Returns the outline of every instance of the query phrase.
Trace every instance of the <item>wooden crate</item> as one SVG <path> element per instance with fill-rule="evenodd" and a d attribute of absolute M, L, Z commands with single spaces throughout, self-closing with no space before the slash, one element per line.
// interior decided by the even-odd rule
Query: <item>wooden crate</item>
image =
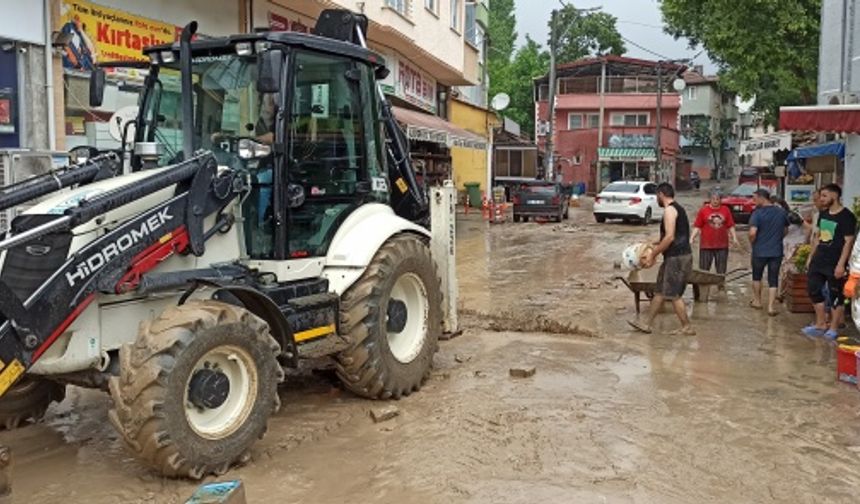
<path fill-rule="evenodd" d="M 814 313 L 814 306 L 808 295 L 807 288 L 807 276 L 803 273 L 794 273 L 789 275 L 787 279 L 786 300 L 786 306 L 789 311 L 793 313 Z"/>

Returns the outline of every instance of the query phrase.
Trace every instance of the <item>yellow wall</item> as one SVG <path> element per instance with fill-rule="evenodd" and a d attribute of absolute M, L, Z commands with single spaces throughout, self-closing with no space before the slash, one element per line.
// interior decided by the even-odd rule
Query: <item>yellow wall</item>
<path fill-rule="evenodd" d="M 451 152 L 455 186 L 461 191 L 465 189 L 464 184 L 468 182 L 479 182 L 482 191 L 486 191 L 487 167 L 487 150 L 480 150 L 456 147 L 452 147 Z M 485 110 L 461 102 L 457 100 L 450 100 L 449 121 L 459 127 L 488 139 L 487 121 L 489 113 Z"/>

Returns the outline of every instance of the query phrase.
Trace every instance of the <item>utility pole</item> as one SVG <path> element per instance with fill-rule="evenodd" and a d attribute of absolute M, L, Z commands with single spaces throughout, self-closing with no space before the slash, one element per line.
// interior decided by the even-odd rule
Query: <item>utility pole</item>
<path fill-rule="evenodd" d="M 544 172 L 547 180 L 551 181 L 555 181 L 554 164 L 554 144 L 555 118 L 555 103 L 557 74 L 556 65 L 556 23 L 558 11 L 554 8 L 551 13 L 550 28 L 550 60 L 549 83 L 548 120 L 548 126 L 546 140 L 546 145 L 545 168 Z"/>
<path fill-rule="evenodd" d="M 656 125 L 655 150 L 656 157 L 655 176 L 661 175 L 662 165 L 662 102 L 663 96 L 662 61 L 658 61 L 657 66 L 658 75 L 657 78 L 657 96 Z"/>
<path fill-rule="evenodd" d="M 544 171 L 546 179 L 554 181 L 556 177 L 555 170 L 554 142 L 555 122 L 555 111 L 557 71 L 556 66 L 557 66 L 556 57 L 558 39 L 565 36 L 571 30 L 575 23 L 571 23 L 559 37 L 557 34 L 556 29 L 558 14 L 558 10 L 554 9 L 551 14 L 549 50 L 550 56 L 548 118 L 547 140 L 545 144 L 547 153 L 545 159 Z M 590 13 L 598 11 L 603 8 L 599 6 L 594 8 L 582 9 L 573 8 L 573 10 L 579 13 Z M 561 4 L 566 8 L 571 7 L 562 0 L 560 0 Z"/>

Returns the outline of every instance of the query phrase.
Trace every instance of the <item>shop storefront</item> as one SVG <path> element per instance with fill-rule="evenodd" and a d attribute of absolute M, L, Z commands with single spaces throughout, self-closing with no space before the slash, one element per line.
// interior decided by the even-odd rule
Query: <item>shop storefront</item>
<path fill-rule="evenodd" d="M 134 116 L 146 71 L 132 68 L 108 69 L 108 84 L 102 106 L 93 109 L 89 104 L 89 75 L 95 65 L 114 62 L 145 62 L 142 50 L 147 46 L 172 43 L 177 39 L 183 24 L 193 19 L 199 22 L 202 37 L 234 33 L 241 28 L 235 16 L 225 16 L 227 12 L 238 11 L 238 0 L 193 0 L 162 8 L 129 0 L 111 1 L 111 5 L 129 9 L 110 7 L 83 0 L 60 0 L 60 16 L 54 22 L 55 29 L 69 40 L 62 50 L 64 102 L 61 132 L 64 136 L 65 150 L 80 146 L 90 146 L 102 149 L 119 148 L 119 136 L 115 125 L 118 120 Z"/>
<path fill-rule="evenodd" d="M 843 185 L 844 177 L 845 144 L 841 142 L 830 142 L 824 144 L 802 147 L 792 150 L 787 159 L 787 165 L 784 197 L 791 207 L 799 207 L 812 206 L 812 195 L 816 189 L 828 184 L 835 183 Z"/>
<path fill-rule="evenodd" d="M 487 147 L 487 141 L 483 137 L 457 127 L 450 123 L 438 117 L 402 107 L 394 107 L 394 113 L 397 120 L 405 130 L 407 137 L 410 141 L 410 153 L 414 163 L 415 169 L 419 176 L 428 186 L 439 185 L 445 180 L 453 177 L 452 149 L 464 149 L 480 151 L 485 154 Z"/>
<path fill-rule="evenodd" d="M 611 147 L 600 147 L 598 151 L 598 191 L 610 183 L 620 180 L 640 180 L 644 181 L 655 180 L 656 153 L 654 148 L 633 148 Z"/>

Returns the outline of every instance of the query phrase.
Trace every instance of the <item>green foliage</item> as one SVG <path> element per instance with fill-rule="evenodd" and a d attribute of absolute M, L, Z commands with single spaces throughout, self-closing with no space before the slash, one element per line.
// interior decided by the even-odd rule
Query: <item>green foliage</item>
<path fill-rule="evenodd" d="M 816 94 L 821 0 L 756 0 L 752 1 L 708 0 L 660 0 L 667 32 L 677 37 L 689 37 L 692 46 L 703 45 L 720 69 L 722 85 L 746 99 L 756 98 L 755 109 L 764 113 L 766 122 L 775 124 L 780 106 L 811 104 L 816 102 Z"/>
<path fill-rule="evenodd" d="M 620 55 L 626 52 L 626 47 L 616 26 L 617 18 L 604 12 L 584 12 L 576 10 L 572 5 L 568 4 L 558 12 L 556 23 L 557 27 L 557 49 L 556 58 L 558 63 L 567 63 L 584 57 L 609 54 Z"/>
<path fill-rule="evenodd" d="M 549 69 L 549 54 L 543 46 L 528 37 L 522 47 L 514 49 L 517 34 L 513 0 L 491 0 L 490 8 L 488 67 L 490 78 L 490 96 L 503 92 L 511 95 L 511 105 L 503 114 L 521 125 L 522 131 L 531 136 L 534 131 L 534 79 L 546 75 Z M 560 10 L 558 17 L 559 51 L 557 62 L 562 63 L 591 55 L 606 54 L 622 54 L 625 50 L 624 44 L 616 28 L 616 18 L 605 13 L 581 13 L 570 7 Z"/>

